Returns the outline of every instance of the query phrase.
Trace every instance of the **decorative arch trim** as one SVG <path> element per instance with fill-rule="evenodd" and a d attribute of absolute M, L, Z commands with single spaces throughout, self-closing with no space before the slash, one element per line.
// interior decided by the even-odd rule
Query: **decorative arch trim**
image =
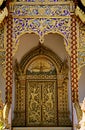
<path fill-rule="evenodd" d="M 70 17 L 67 18 L 68 17 L 63 18 L 54 18 L 56 19 L 51 18 L 47 19 L 49 18 L 34 19 L 24 18 L 14 18 L 13 21 L 14 24 L 13 25 L 13 49 L 14 47 L 13 54 L 14 52 L 13 56 L 17 50 L 18 47 L 20 43 L 19 42 L 19 37 L 24 34 L 27 33 L 34 33 L 38 35 L 39 37 L 40 42 L 43 43 L 44 41 L 44 36 L 50 33 L 57 33 L 64 37 L 64 39 L 68 42 L 63 43 L 65 44 L 66 51 L 67 51 L 69 55 L 70 49 Z"/>
<path fill-rule="evenodd" d="M 61 67 L 63 63 L 59 56 L 56 54 L 51 50 L 42 44 L 40 42 L 39 45 L 35 47 L 27 53 L 25 54 L 21 60 L 20 65 L 20 69 L 21 67 L 22 72 L 24 72 L 27 65 L 30 60 L 37 56 L 42 55 L 49 57 L 51 60 L 52 58 L 52 60 L 56 65 L 58 69 L 57 71 L 60 71 Z"/>
<path fill-rule="evenodd" d="M 37 33 L 33 33 L 38 36 L 39 36 L 39 41 L 42 42 L 43 45 L 44 40 L 44 36 L 45 36 L 51 33 L 56 34 L 58 34 L 64 38 L 64 45 L 67 53 L 70 55 L 70 41 L 65 37 L 66 36 L 62 34 L 64 33 L 61 33 L 58 29 L 57 32 L 49 32 L 45 35 L 40 37 Z M 13 55 L 13 57 L 16 53 L 20 44 L 20 40 L 19 42 L 20 37 L 28 33 L 28 34 L 32 34 L 28 31 L 26 32 L 27 31 L 23 31 L 17 38 L 18 39 L 14 40 L 14 44 Z"/>

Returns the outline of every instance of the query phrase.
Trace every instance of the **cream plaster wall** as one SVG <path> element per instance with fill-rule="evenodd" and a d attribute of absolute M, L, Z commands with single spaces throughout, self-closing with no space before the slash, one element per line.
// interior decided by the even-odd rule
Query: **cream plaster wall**
<path fill-rule="evenodd" d="M 26 35 L 22 35 L 19 40 L 20 46 L 19 44 L 18 50 L 15 55 L 14 58 L 17 58 L 18 61 L 20 61 L 22 57 L 23 55 L 24 57 L 24 53 L 25 54 L 31 49 L 39 44 L 39 37 L 35 34 L 24 34 Z M 57 54 L 60 56 L 58 57 L 60 57 L 64 60 L 65 57 L 66 59 L 67 55 L 63 42 L 65 41 L 63 41 L 63 37 L 57 34 L 49 34 L 45 36 L 44 45 L 51 49 L 53 51 Z"/>
<path fill-rule="evenodd" d="M 26 35 L 22 35 L 19 40 L 19 46 L 17 51 L 14 57 L 14 60 L 16 57 L 19 62 L 20 62 L 21 59 L 24 55 L 25 54 L 31 49 L 36 46 L 37 46 L 39 41 L 39 37 L 37 35 L 33 34 L 24 34 Z"/>

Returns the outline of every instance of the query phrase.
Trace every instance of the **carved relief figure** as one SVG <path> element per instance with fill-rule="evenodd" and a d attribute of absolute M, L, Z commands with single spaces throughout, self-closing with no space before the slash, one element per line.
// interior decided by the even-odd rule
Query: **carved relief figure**
<path fill-rule="evenodd" d="M 53 93 L 51 92 L 49 88 L 47 88 L 48 93 L 47 94 L 48 99 L 45 104 L 46 104 L 46 106 L 50 109 L 54 108 L 53 107 L 53 102 L 52 97 Z"/>
<path fill-rule="evenodd" d="M 54 70 L 54 65 L 50 62 L 48 62 L 50 61 L 42 57 L 41 57 L 37 59 L 32 62 L 29 66 L 28 71 L 33 72 L 39 72 L 37 73 L 42 72 L 48 72 Z"/>
<path fill-rule="evenodd" d="M 35 98 L 38 94 L 36 92 L 36 88 L 34 88 L 33 92 L 30 93 L 30 99 L 31 97 L 30 102 L 30 109 L 34 109 L 35 105 L 38 104 Z"/>

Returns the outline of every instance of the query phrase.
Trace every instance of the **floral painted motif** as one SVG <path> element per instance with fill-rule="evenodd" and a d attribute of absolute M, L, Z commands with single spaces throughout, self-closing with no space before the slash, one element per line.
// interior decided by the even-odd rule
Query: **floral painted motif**
<path fill-rule="evenodd" d="M 53 33 L 58 33 L 58 32 L 65 36 L 67 40 L 68 39 L 69 41 L 70 36 L 70 32 L 69 34 L 70 29 L 69 22 L 70 22 L 70 18 L 63 18 L 65 19 L 59 18 L 51 18 L 53 19 L 49 18 L 51 19 L 45 18 L 40 18 L 36 19 L 28 18 L 20 18 L 22 19 L 18 18 L 14 18 L 13 21 L 14 22 L 13 27 L 14 25 L 13 30 L 13 38 L 16 39 L 18 38 L 18 36 L 25 32 L 29 32 L 29 33 L 33 32 L 37 34 L 41 37 L 48 33 L 55 32 Z"/>
<path fill-rule="evenodd" d="M 45 16 L 44 17 L 48 16 L 52 17 L 57 16 L 69 16 L 70 14 L 70 8 L 69 4 L 63 5 L 59 4 L 61 5 L 55 5 L 57 6 L 53 5 L 46 5 L 48 6 L 44 5 L 39 5 L 35 6 L 33 5 L 29 5 L 25 4 L 27 5 L 21 4 L 23 5 L 17 4 L 19 5 L 15 4 L 14 6 L 13 15 L 16 16 L 26 16 L 24 17 L 28 16 L 31 17 L 31 16 L 35 17 L 35 16 L 39 17 L 37 16 L 43 16 L 41 17 Z"/>

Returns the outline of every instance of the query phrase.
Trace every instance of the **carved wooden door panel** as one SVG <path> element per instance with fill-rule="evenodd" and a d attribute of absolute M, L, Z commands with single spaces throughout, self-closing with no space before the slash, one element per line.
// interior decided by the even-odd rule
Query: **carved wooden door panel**
<path fill-rule="evenodd" d="M 26 126 L 57 126 L 57 96 L 56 81 L 28 81 L 26 91 Z"/>

